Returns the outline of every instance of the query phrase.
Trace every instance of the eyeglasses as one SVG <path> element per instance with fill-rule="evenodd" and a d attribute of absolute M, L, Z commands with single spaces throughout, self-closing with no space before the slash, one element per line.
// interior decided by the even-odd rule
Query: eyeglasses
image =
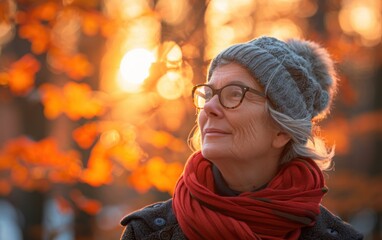
<path fill-rule="evenodd" d="M 261 92 L 256 90 L 249 87 L 236 84 L 230 84 L 223 87 L 219 89 L 215 89 L 211 86 L 207 84 L 201 84 L 193 87 L 192 94 L 194 106 L 199 109 L 203 109 L 206 103 L 209 102 L 217 93 L 219 100 L 220 104 L 225 108 L 229 109 L 233 109 L 238 107 L 242 102 L 246 93 L 248 91 L 262 97 L 267 97 Z"/>

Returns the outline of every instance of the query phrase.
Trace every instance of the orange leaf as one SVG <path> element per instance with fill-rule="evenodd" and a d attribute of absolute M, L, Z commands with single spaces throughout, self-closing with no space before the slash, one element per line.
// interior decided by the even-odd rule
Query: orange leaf
<path fill-rule="evenodd" d="M 162 157 L 152 157 L 147 163 L 147 168 L 148 174 L 154 178 L 161 175 L 165 169 L 166 168 L 166 164 Z"/>
<path fill-rule="evenodd" d="M 105 153 L 106 149 L 104 149 L 102 145 L 98 143 L 94 147 L 89 158 L 88 165 L 86 169 L 82 172 L 81 180 L 92 186 L 97 187 L 111 182 L 112 178 L 112 165 L 110 161 L 106 158 Z"/>
<path fill-rule="evenodd" d="M 179 163 L 167 163 L 163 158 L 159 157 L 153 157 L 144 165 L 139 167 L 132 172 L 128 179 L 129 183 L 139 192 L 145 192 L 152 187 L 156 187 L 160 191 L 172 193 L 174 189 L 175 184 L 183 170 L 183 166 Z"/>
<path fill-rule="evenodd" d="M 0 171 L 3 170 L 9 170 L 16 164 L 16 160 L 8 154 L 6 153 L 2 153 L 0 150 Z"/>
<path fill-rule="evenodd" d="M 151 180 L 150 182 L 145 166 L 144 168 L 143 166 L 134 170 L 128 178 L 128 183 L 136 190 L 141 193 L 144 193 L 148 191 L 152 186 Z"/>
<path fill-rule="evenodd" d="M 34 85 L 34 80 L 36 72 L 40 70 L 40 64 L 31 54 L 26 54 L 21 58 L 10 66 L 9 72 L 9 86 L 11 91 L 17 95 L 25 95 L 30 92 Z"/>
<path fill-rule="evenodd" d="M 60 89 L 52 84 L 47 83 L 40 86 L 39 90 L 42 96 L 42 103 L 44 107 L 44 115 L 49 119 L 53 119 L 57 117 L 63 112 L 65 103 L 65 99 L 63 99 L 63 96 Z"/>
<path fill-rule="evenodd" d="M 98 13 L 92 12 L 83 12 L 82 17 L 82 28 L 84 33 L 89 36 L 93 36 L 97 34 L 100 26 L 101 26 L 100 21 L 100 17 Z"/>
<path fill-rule="evenodd" d="M 43 168 L 44 177 L 49 179 L 51 182 L 70 183 L 76 181 L 80 178 L 82 171 L 82 163 L 79 156 L 77 152 L 72 150 L 64 152 L 59 149 L 58 144 L 56 140 L 52 138 L 46 138 L 36 143 L 34 149 L 39 152 L 38 157 L 39 160 L 36 163 L 37 166 Z"/>
<path fill-rule="evenodd" d="M 59 72 L 63 72 L 67 74 L 71 78 L 75 80 L 80 80 L 85 77 L 90 76 L 93 72 L 93 67 L 89 60 L 87 59 L 86 55 L 80 53 L 72 54 L 68 54 L 64 52 L 60 49 L 52 46 L 49 52 L 49 65 L 54 69 Z"/>
<path fill-rule="evenodd" d="M 164 131 L 149 131 L 150 137 L 146 140 L 150 143 L 155 147 L 161 149 L 169 145 L 170 142 L 172 138 L 172 136 L 168 133 Z"/>
<path fill-rule="evenodd" d="M 69 82 L 65 84 L 62 90 L 59 88 L 51 84 L 43 84 L 39 89 L 42 95 L 42 102 L 44 106 L 44 113 L 47 118 L 52 119 L 56 117 L 63 112 L 72 120 L 77 120 L 83 117 L 88 119 L 102 114 L 104 110 L 102 104 L 102 102 L 95 97 L 92 96 L 92 91 L 88 85 L 84 83 L 82 84 L 78 84 L 73 82 Z"/>
<path fill-rule="evenodd" d="M 19 137 L 19 138 L 8 140 L 6 144 L 3 148 L 3 152 L 8 155 L 12 157 L 17 157 L 15 156 L 21 155 L 26 146 L 29 146 L 33 144 L 33 141 L 32 141 L 26 137 Z"/>
<path fill-rule="evenodd" d="M 11 173 L 11 179 L 14 184 L 21 187 L 25 186 L 26 183 L 29 177 L 28 169 L 27 168 L 20 165 L 16 165 L 18 166 L 14 166 Z"/>
<path fill-rule="evenodd" d="M 82 148 L 86 149 L 90 147 L 95 141 L 98 135 L 99 135 L 98 124 L 94 122 L 90 123 L 88 123 L 74 130 L 72 134 L 74 141 Z"/>
<path fill-rule="evenodd" d="M 150 159 L 147 165 L 148 170 L 148 175 L 153 186 L 154 186 L 159 190 L 165 192 L 172 192 L 174 188 L 175 184 L 181 173 L 183 169 L 182 165 L 178 163 L 166 163 L 162 158 L 158 157 L 153 157 L 155 158 Z"/>
<path fill-rule="evenodd" d="M 164 189 L 172 195 L 174 190 L 175 185 L 178 180 L 180 176 L 183 171 L 184 167 L 183 165 L 177 162 L 176 162 L 168 164 L 166 170 L 166 175 L 168 178 L 168 182 L 166 187 Z"/>
<path fill-rule="evenodd" d="M 103 109 L 101 101 L 92 96 L 92 92 L 88 84 L 79 84 L 72 82 L 70 82 L 64 85 L 63 92 L 65 100 L 65 112 L 70 119 L 77 120 L 81 117 L 90 118 L 101 115 L 103 113 Z"/>
<path fill-rule="evenodd" d="M 32 21 L 20 26 L 19 32 L 19 36 L 30 41 L 32 45 L 32 52 L 36 54 L 40 54 L 47 51 L 50 41 L 50 32 L 49 28 L 36 21 Z"/>
<path fill-rule="evenodd" d="M 50 1 L 43 3 L 34 8 L 31 14 L 33 18 L 34 18 L 46 21 L 50 21 L 54 19 L 56 17 L 58 9 L 58 4 L 54 2 Z"/>
<path fill-rule="evenodd" d="M 56 140 L 52 138 L 47 138 L 37 142 L 32 141 L 24 137 L 21 137 L 8 142 L 0 152 L 1 168 L 6 169 L 8 168 L 10 172 L 12 182 L 23 188 L 47 189 L 51 182 L 70 183 L 76 181 L 80 178 L 82 170 L 82 164 L 78 153 L 72 150 L 64 152 L 59 149 Z"/>
<path fill-rule="evenodd" d="M 66 68 L 66 72 L 68 76 L 76 80 L 79 80 L 92 74 L 93 70 L 92 64 L 90 63 L 85 55 L 81 54 L 76 54 L 68 59 L 67 67 Z"/>
<path fill-rule="evenodd" d="M 123 167 L 129 170 L 133 170 L 137 167 L 142 156 L 142 152 L 140 148 L 138 146 L 131 144 L 118 144 L 110 149 L 108 152 L 108 156 L 114 160 L 118 161 L 119 163 L 123 165 Z"/>
<path fill-rule="evenodd" d="M 25 95 L 30 92 L 34 84 L 34 77 L 30 75 L 30 73 L 23 71 L 13 70 L 10 74 L 11 76 L 9 84 L 10 90 L 17 95 Z"/>

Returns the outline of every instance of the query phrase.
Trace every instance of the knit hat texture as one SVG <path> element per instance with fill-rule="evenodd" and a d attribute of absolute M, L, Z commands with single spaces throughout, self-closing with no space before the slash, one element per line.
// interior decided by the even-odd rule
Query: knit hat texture
<path fill-rule="evenodd" d="M 326 116 L 329 110 L 333 96 L 336 92 L 337 80 L 332 61 L 327 51 L 314 42 L 294 39 L 284 42 L 272 37 L 261 37 L 245 43 L 236 44 L 229 47 L 218 54 L 211 62 L 208 73 L 208 82 L 214 71 L 222 59 L 235 62 L 246 68 L 249 72 L 263 87 L 266 95 L 275 110 L 285 114 L 294 119 L 320 119 Z"/>

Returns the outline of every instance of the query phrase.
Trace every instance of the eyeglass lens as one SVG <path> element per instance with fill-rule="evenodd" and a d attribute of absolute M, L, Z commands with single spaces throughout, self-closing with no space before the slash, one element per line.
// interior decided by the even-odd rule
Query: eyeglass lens
<path fill-rule="evenodd" d="M 227 108 L 234 108 L 238 106 L 241 102 L 243 97 L 244 91 L 244 89 L 239 86 L 233 85 L 228 85 L 218 90 L 214 91 L 211 87 L 206 85 L 202 85 L 197 87 L 194 92 L 194 103 L 196 107 L 202 109 L 207 102 L 216 94 L 219 96 L 219 100 L 222 105 Z"/>

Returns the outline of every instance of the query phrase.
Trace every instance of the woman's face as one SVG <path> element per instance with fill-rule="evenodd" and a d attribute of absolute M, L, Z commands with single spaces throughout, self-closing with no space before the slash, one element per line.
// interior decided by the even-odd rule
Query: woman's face
<path fill-rule="evenodd" d="M 272 122 L 265 108 L 265 98 L 254 94 L 250 92 L 247 92 L 240 106 L 234 109 L 226 109 L 220 104 L 217 94 L 210 100 L 199 113 L 198 119 L 198 123 L 201 133 L 202 144 L 201 148 L 203 156 L 215 163 L 217 165 L 224 163 L 230 164 L 234 163 L 239 165 L 254 161 L 259 161 L 267 159 L 272 154 L 272 142 L 278 131 Z M 216 68 L 211 77 L 209 84 L 215 89 L 219 89 L 229 84 L 240 84 L 264 92 L 256 81 L 246 70 L 236 63 L 230 63 Z"/>

